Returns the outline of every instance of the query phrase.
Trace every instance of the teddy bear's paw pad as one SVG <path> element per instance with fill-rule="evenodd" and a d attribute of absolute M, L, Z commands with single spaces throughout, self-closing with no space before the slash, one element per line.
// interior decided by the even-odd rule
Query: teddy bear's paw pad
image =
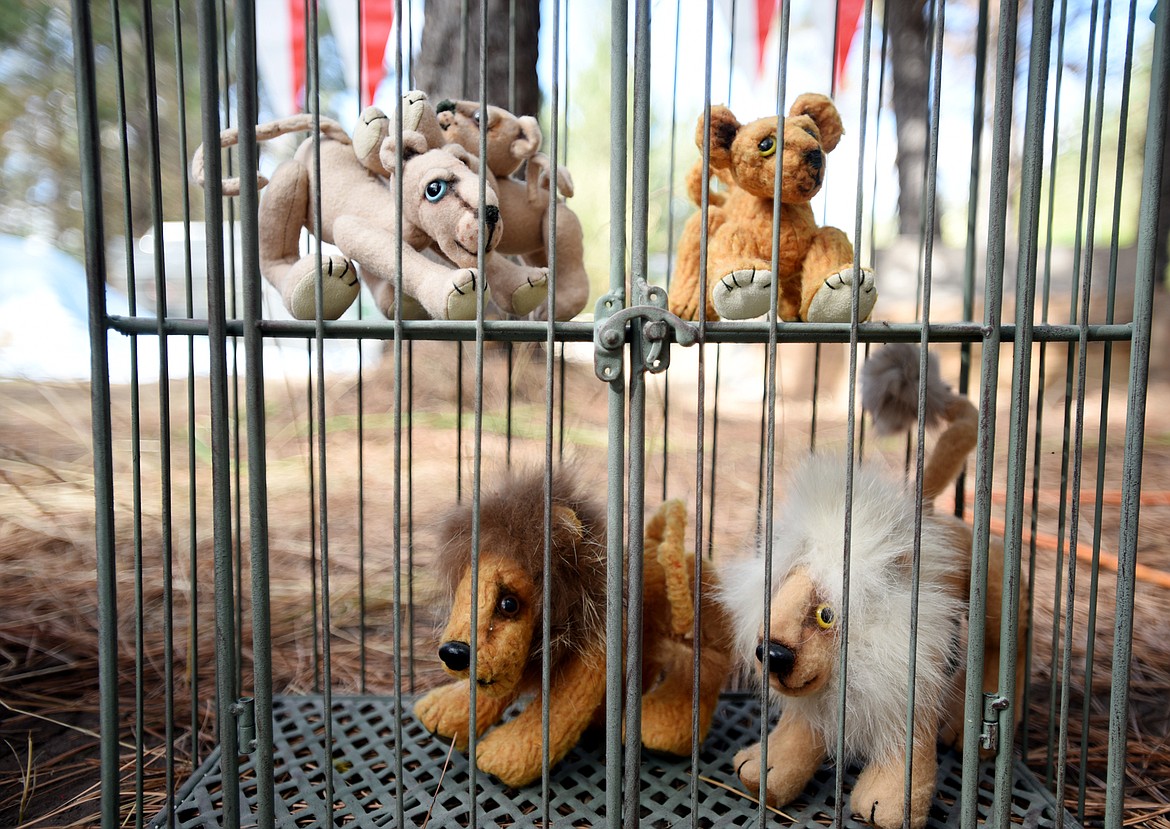
<path fill-rule="evenodd" d="M 389 134 L 389 117 L 377 107 L 369 106 L 361 113 L 353 131 L 352 140 L 355 154 L 359 159 L 363 159 L 372 154 L 376 154 L 384 138 Z"/>
<path fill-rule="evenodd" d="M 806 316 L 807 321 L 820 323 L 825 322 L 850 322 L 852 310 L 852 294 L 854 282 L 854 271 L 852 267 L 848 267 L 827 277 L 810 304 Z M 866 268 L 860 268 L 861 282 L 859 288 L 858 320 L 863 321 L 868 319 L 876 302 L 877 296 L 876 285 L 873 270 Z"/>
<path fill-rule="evenodd" d="M 513 292 L 511 300 L 514 314 L 518 316 L 526 316 L 547 300 L 548 292 L 548 284 L 547 269 L 532 269 L 525 283 L 521 285 Z"/>
<path fill-rule="evenodd" d="M 452 320 L 473 320 L 476 316 L 477 299 L 476 295 L 477 281 L 479 277 L 477 269 L 458 269 L 452 274 L 451 289 L 447 299 L 447 319 Z M 488 300 L 490 294 L 485 284 L 485 304 Z"/>
<path fill-rule="evenodd" d="M 360 288 L 356 267 L 345 256 L 331 255 L 323 258 L 321 267 L 322 319 L 336 319 L 350 307 L 358 295 Z M 304 272 L 297 281 L 290 298 L 288 310 L 295 319 L 307 320 L 316 318 L 317 300 L 315 257 L 308 257 L 302 260 Z"/>
<path fill-rule="evenodd" d="M 415 320 L 430 319 L 423 305 L 413 297 L 404 294 L 401 299 L 401 315 L 403 319 Z M 393 310 L 389 316 L 392 318 Z"/>
<path fill-rule="evenodd" d="M 751 319 L 767 313 L 769 309 L 772 280 L 772 271 L 757 269 L 740 269 L 727 274 L 718 281 L 712 291 L 712 301 L 716 311 L 721 318 L 731 320 Z"/>

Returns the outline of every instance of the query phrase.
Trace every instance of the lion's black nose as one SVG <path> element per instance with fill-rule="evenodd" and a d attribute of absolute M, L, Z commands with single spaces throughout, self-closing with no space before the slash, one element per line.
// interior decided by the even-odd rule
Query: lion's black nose
<path fill-rule="evenodd" d="M 819 149 L 814 149 L 805 153 L 805 159 L 807 164 L 814 170 L 820 170 L 823 166 L 823 152 Z"/>
<path fill-rule="evenodd" d="M 487 205 L 485 208 L 485 221 L 489 226 L 493 226 L 497 224 L 499 220 L 499 207 L 492 205 Z"/>
<path fill-rule="evenodd" d="M 457 671 L 465 670 L 469 667 L 471 653 L 469 644 L 459 641 L 450 641 L 441 645 L 438 652 L 441 660 L 450 670 Z"/>
<path fill-rule="evenodd" d="M 791 673 L 795 664 L 795 654 L 787 647 L 776 642 L 769 642 L 767 650 L 768 666 L 769 672 L 776 675 L 778 679 L 783 679 Z M 763 664 L 765 653 L 765 646 L 762 642 L 756 649 L 756 657 Z"/>

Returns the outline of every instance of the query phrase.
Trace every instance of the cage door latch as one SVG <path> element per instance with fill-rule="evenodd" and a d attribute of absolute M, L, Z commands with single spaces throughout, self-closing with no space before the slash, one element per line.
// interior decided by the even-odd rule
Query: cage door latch
<path fill-rule="evenodd" d="M 236 717 L 237 733 L 237 745 L 241 754 L 252 754 L 257 749 L 257 740 L 255 720 L 255 706 L 253 697 L 242 697 L 232 704 L 230 711 Z"/>
<path fill-rule="evenodd" d="M 980 735 L 980 745 L 982 749 L 998 751 L 1000 741 L 999 714 L 1008 708 L 1010 703 L 1008 699 L 1002 695 L 985 693 L 983 703 L 982 729 Z"/>
<path fill-rule="evenodd" d="M 669 366 L 669 345 L 672 340 L 682 346 L 692 345 L 698 339 L 694 328 L 666 309 L 666 292 L 656 286 L 644 285 L 645 303 L 618 310 L 620 303 L 608 295 L 602 297 L 596 305 L 594 338 L 595 352 L 595 373 L 604 383 L 622 380 L 623 350 L 627 341 L 627 324 L 640 326 L 638 338 L 642 344 L 641 363 L 647 372 L 660 373 Z"/>

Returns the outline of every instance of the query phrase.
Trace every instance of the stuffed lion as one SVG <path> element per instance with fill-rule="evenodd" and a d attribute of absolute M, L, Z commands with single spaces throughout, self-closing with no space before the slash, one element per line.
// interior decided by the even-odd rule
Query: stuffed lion
<path fill-rule="evenodd" d="M 540 777 L 542 766 L 541 693 L 544 562 L 544 476 L 539 471 L 503 477 L 481 497 L 477 616 L 472 620 L 471 509 L 459 507 L 447 520 L 435 568 L 450 608 L 437 655 L 454 681 L 432 691 L 415 703 L 415 716 L 429 730 L 466 749 L 470 736 L 471 629 L 476 627 L 476 688 L 477 766 L 510 786 L 522 786 Z M 711 567 L 704 567 L 700 642 L 692 638 L 694 558 L 683 551 L 686 511 L 679 500 L 664 503 L 646 525 L 644 555 L 641 740 L 645 747 L 684 756 L 691 751 L 695 647 L 699 647 L 699 741 L 708 730 L 730 665 L 730 635 L 724 611 L 714 599 L 715 582 Z M 604 715 L 606 644 L 606 506 L 592 495 L 585 481 L 562 470 L 553 476 L 551 573 L 549 669 L 550 762 L 556 763 L 568 753 L 584 730 Z M 515 717 L 503 722 L 505 710 L 529 693 L 537 696 Z"/>

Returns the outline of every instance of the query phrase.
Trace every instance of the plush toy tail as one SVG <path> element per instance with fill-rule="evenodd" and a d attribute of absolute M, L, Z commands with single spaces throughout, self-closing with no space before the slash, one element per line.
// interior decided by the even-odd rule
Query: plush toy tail
<path fill-rule="evenodd" d="M 920 416 L 929 429 L 944 421 L 948 426 L 938 437 L 926 463 L 922 483 L 923 501 L 929 503 L 963 471 L 968 456 L 978 442 L 978 410 L 966 397 L 956 394 L 941 378 L 936 358 L 928 353 L 925 396 L 919 409 L 920 367 L 920 350 L 916 345 L 895 342 L 875 351 L 863 365 L 861 381 L 863 408 L 871 413 L 877 434 L 888 434 L 908 429 Z"/>
<path fill-rule="evenodd" d="M 259 125 L 255 129 L 257 141 L 266 141 L 290 133 L 310 131 L 314 129 L 313 116 L 307 112 Z M 319 122 L 321 133 L 334 140 L 349 144 L 351 140 L 341 125 L 332 119 L 322 117 Z M 201 143 L 192 157 L 190 168 L 191 179 L 202 188 L 205 179 L 204 170 L 203 146 Z M 235 146 L 239 141 L 239 129 L 234 127 L 221 131 L 220 136 L 220 148 Z M 222 194 L 226 196 L 238 196 L 240 192 L 240 179 L 236 177 L 222 180 Z M 257 173 L 257 187 L 261 190 L 268 182 L 268 178 Z"/>
<path fill-rule="evenodd" d="M 671 611 L 671 632 L 676 635 L 683 635 L 691 631 L 694 617 L 692 590 L 693 565 L 684 548 L 684 538 L 687 521 L 686 508 L 682 501 L 675 499 L 664 502 L 653 515 L 645 530 L 644 556 L 655 558 L 663 569 L 666 583 L 666 594 Z"/>

